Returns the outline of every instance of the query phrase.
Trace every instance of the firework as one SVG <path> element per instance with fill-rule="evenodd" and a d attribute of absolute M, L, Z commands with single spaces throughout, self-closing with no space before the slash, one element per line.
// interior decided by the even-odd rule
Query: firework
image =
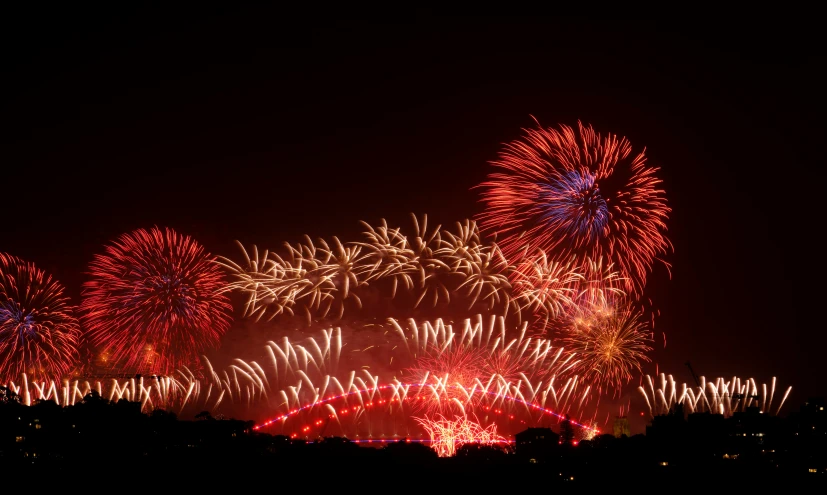
<path fill-rule="evenodd" d="M 367 242 L 360 242 L 355 244 L 364 247 L 369 254 L 367 259 L 370 266 L 368 281 L 386 279 L 391 281 L 391 298 L 395 296 L 400 283 L 407 289 L 411 289 L 413 285 L 412 275 L 416 270 L 413 263 L 414 255 L 405 236 L 401 234 L 399 228 L 393 229 L 388 228 L 387 222 L 383 219 L 378 227 L 374 227 L 365 222 L 361 222 L 368 230 L 363 233 L 367 238 Z"/>
<path fill-rule="evenodd" d="M 432 302 L 432 306 L 436 306 L 441 297 L 445 302 L 450 302 L 451 296 L 447 278 L 459 273 L 451 269 L 450 265 L 440 255 L 442 244 L 440 224 L 430 231 L 428 229 L 427 215 L 424 215 L 421 223 L 414 215 L 415 233 L 411 246 L 417 270 L 416 288 L 419 292 L 414 307 L 418 307 L 426 297 Z"/>
<path fill-rule="evenodd" d="M 480 216 L 482 229 L 497 234 L 498 242 L 509 260 L 528 249 L 530 253 L 538 248 L 560 261 L 606 258 L 614 262 L 628 283 L 628 289 L 637 291 L 641 289 L 655 259 L 671 246 L 665 235 L 667 218 L 670 211 L 655 168 L 648 166 L 644 152 L 633 154 L 629 141 L 614 135 L 602 136 L 589 127 L 579 123 L 577 130 L 567 127 L 527 130 L 524 138 L 508 144 L 492 164 L 500 170 L 481 184 L 486 211 Z"/>
<path fill-rule="evenodd" d="M 757 407 L 763 413 L 778 415 L 793 387 L 788 387 L 776 407 L 773 403 L 776 390 L 776 377 L 772 378 L 770 386 L 764 383 L 759 386 L 753 378 L 743 379 L 736 376 L 729 379 L 720 377 L 708 382 L 704 376 L 699 377 L 699 384 L 693 388 L 685 383 L 678 384 L 671 375 L 661 373 L 657 382 L 650 375 L 646 375 L 645 383 L 638 387 L 647 404 L 650 416 L 664 415 L 674 410 L 676 405 L 683 406 L 686 413 L 711 412 L 729 417 L 736 412 L 742 412 L 751 407 Z"/>
<path fill-rule="evenodd" d="M 29 406 L 39 401 L 50 401 L 62 406 L 72 406 L 81 401 L 89 394 L 96 393 L 106 400 L 116 402 L 122 399 L 133 402 L 140 402 L 142 410 L 151 410 L 155 408 L 170 408 L 196 400 L 200 392 L 201 382 L 190 373 L 186 374 L 182 371 L 181 377 L 161 376 L 118 378 L 91 381 L 83 379 L 45 380 L 30 379 L 25 373 L 21 375 L 19 384 L 14 381 L 7 382 L 5 386 L 20 398 L 22 404 Z"/>
<path fill-rule="evenodd" d="M 362 262 L 366 256 L 360 254 L 361 247 L 357 246 L 344 247 L 337 237 L 332 239 L 335 248 L 331 249 L 327 242 L 323 240 L 319 241 L 321 247 L 317 248 L 308 236 L 306 243 L 288 247 L 291 255 L 288 262 L 281 261 L 283 275 L 290 274 L 290 278 L 299 282 L 293 285 L 293 290 L 288 293 L 289 300 L 302 302 L 309 323 L 312 318 L 311 312 L 319 313 L 321 317 L 327 317 L 333 307 L 338 319 L 342 317 L 346 300 L 351 299 L 361 308 L 361 299 L 352 290 L 363 284 L 368 268 Z"/>
<path fill-rule="evenodd" d="M 431 440 L 431 446 L 440 457 L 451 457 L 456 454 L 456 450 L 464 444 L 478 444 L 483 445 L 508 444 L 507 440 L 496 433 L 496 425 L 492 424 L 487 427 L 482 427 L 478 421 L 472 421 L 466 417 L 458 416 L 451 420 L 447 419 L 443 416 L 439 416 L 439 419 L 417 418 L 417 420 L 428 433 Z"/>
<path fill-rule="evenodd" d="M 18 377 L 23 373 L 38 377 L 62 377 L 71 370 L 78 358 L 78 345 L 81 335 L 80 328 L 61 284 L 33 264 L 0 252 L 0 356 L 0 380 L 5 381 Z"/>
<path fill-rule="evenodd" d="M 552 345 L 549 340 L 526 337 L 527 325 L 526 321 L 516 329 L 507 327 L 504 317 L 489 317 L 486 322 L 479 314 L 476 319 L 465 319 L 455 333 L 454 327 L 440 319 L 419 324 L 410 319 L 405 328 L 395 319 L 390 320 L 410 356 L 404 362 L 411 363 L 400 372 L 405 382 L 426 382 L 430 379 L 436 380 L 434 387 L 424 387 L 431 393 L 419 393 L 415 411 L 426 411 L 430 414 L 478 408 L 483 397 L 469 394 L 469 389 L 489 390 L 493 385 L 514 384 L 534 388 L 552 384 L 555 379 L 564 379 L 577 365 L 573 354 Z"/>
<path fill-rule="evenodd" d="M 277 417 L 258 426 L 292 436 L 338 434 L 352 438 L 370 438 L 401 433 L 408 437 L 421 434 L 421 428 L 412 418 L 427 413 L 475 414 L 505 431 L 516 432 L 528 426 L 558 422 L 568 413 L 588 424 L 593 420 L 584 417 L 591 396 L 589 384 L 570 372 L 576 365 L 570 354 L 546 341 L 525 336 L 525 325 L 517 329 L 507 328 L 502 317 L 483 320 L 481 316 L 454 326 L 441 320 L 421 323 L 389 321 L 386 326 L 374 325 L 371 343 L 362 348 L 343 352 L 343 347 L 356 341 L 340 327 L 325 329 L 317 336 L 267 342 L 259 356 L 251 360 L 236 359 L 217 367 L 205 358 L 197 373 L 184 367 L 167 376 L 127 378 L 104 381 L 28 381 L 24 375 L 19 384 L 9 383 L 10 389 L 21 396 L 26 404 L 39 400 L 52 400 L 61 405 L 73 405 L 92 390 L 111 400 L 125 399 L 141 402 L 145 411 L 158 407 L 193 413 L 205 410 L 233 411 L 249 415 L 257 409 Z M 451 353 L 471 352 L 478 361 L 473 373 L 462 374 L 464 364 L 458 360 L 457 373 L 442 373 Z M 377 361 L 381 357 L 392 359 L 385 367 L 358 368 L 360 364 Z M 393 371 L 392 362 L 413 371 Z M 594 428 L 580 423 L 573 423 L 582 428 Z"/>
<path fill-rule="evenodd" d="M 589 259 L 580 267 L 581 277 L 577 284 L 577 289 L 573 300 L 576 307 L 591 310 L 613 306 L 621 303 L 627 295 L 623 288 L 626 284 L 626 280 L 616 271 L 614 263 L 608 263 L 602 258 L 595 260 Z"/>
<path fill-rule="evenodd" d="M 406 382 L 422 380 L 427 380 L 432 377 L 437 381 L 433 389 L 436 393 L 428 393 L 420 394 L 415 405 L 415 410 L 426 411 L 431 414 L 457 408 L 464 412 L 469 397 L 466 390 L 477 383 L 475 381 L 486 376 L 484 369 L 489 354 L 486 349 L 480 348 L 458 346 L 449 350 L 427 354 L 417 359 L 414 365 L 402 372 Z"/>
<path fill-rule="evenodd" d="M 525 322 L 516 328 L 508 326 L 504 317 L 492 315 L 485 319 L 479 314 L 474 318 L 464 319 L 455 332 L 454 325 L 441 319 L 419 323 L 410 318 L 405 326 L 395 319 L 389 319 L 397 337 L 401 339 L 405 351 L 415 362 L 420 359 L 431 359 L 436 365 L 441 366 L 448 361 L 443 354 L 478 349 L 484 351 L 479 369 L 492 371 L 510 369 L 504 366 L 502 359 L 507 358 L 519 364 L 519 370 L 526 375 L 546 377 L 550 375 L 563 375 L 574 367 L 573 354 L 553 345 L 551 340 L 526 336 L 528 326 Z M 516 378 L 516 374 L 502 374 L 510 379 Z"/>
<path fill-rule="evenodd" d="M 479 232 L 475 222 L 467 221 L 465 225 L 458 224 L 458 236 L 446 231 L 447 239 L 440 250 L 440 254 L 451 261 L 449 263 L 454 271 L 464 274 L 464 280 L 456 287 L 456 291 L 469 300 L 469 309 L 480 301 L 485 305 L 487 310 L 492 310 L 496 307 L 501 307 L 507 310 L 511 302 L 510 294 L 511 284 L 508 277 L 511 267 L 496 244 L 484 245 L 479 242 Z"/>
<path fill-rule="evenodd" d="M 219 267 L 197 242 L 168 228 L 164 230 L 153 228 L 149 230 L 140 229 L 123 235 L 106 247 L 105 254 L 97 255 L 90 265 L 90 279 L 84 284 L 82 308 L 83 321 L 89 330 L 93 343 L 109 352 L 113 361 L 122 367 L 150 374 L 168 374 L 176 368 L 194 363 L 203 351 L 216 347 L 222 334 L 229 328 L 231 307 L 228 298 L 219 291 L 226 285 Z"/>
<path fill-rule="evenodd" d="M 645 353 L 652 350 L 647 343 L 652 341 L 651 332 L 641 317 L 641 313 L 628 306 L 592 308 L 572 316 L 570 328 L 563 334 L 561 340 L 568 350 L 576 353 L 579 360 L 577 369 L 587 381 L 595 385 L 599 391 L 610 388 L 617 390 L 631 380 L 633 371 L 640 372 L 641 362 L 650 360 Z"/>
<path fill-rule="evenodd" d="M 303 285 L 301 277 L 282 259 L 266 250 L 260 254 L 258 248 L 253 246 L 251 256 L 241 244 L 237 242 L 243 253 L 245 260 L 240 264 L 225 258 L 219 258 L 222 265 L 230 271 L 233 280 L 224 287 L 223 291 L 228 292 L 236 290 L 248 295 L 243 314 L 258 321 L 270 314 L 266 319 L 271 319 L 276 316 L 285 313 L 293 314 L 292 306 L 295 302 L 295 295 L 298 289 Z"/>
<path fill-rule="evenodd" d="M 527 311 L 544 317 L 544 328 L 550 319 L 558 318 L 575 306 L 578 293 L 577 289 L 584 277 L 578 270 L 579 266 L 574 266 L 570 263 L 565 263 L 549 260 L 545 252 L 539 251 L 535 256 L 522 258 L 513 273 L 515 297 L 521 312 Z"/>
<path fill-rule="evenodd" d="M 304 314 L 309 324 L 316 318 L 341 319 L 346 312 L 345 301 L 352 301 L 351 310 L 361 308 L 365 290 L 371 286 L 386 287 L 391 299 L 403 292 L 410 298 L 412 308 L 444 306 L 458 299 L 469 312 L 479 307 L 489 311 L 506 311 L 513 304 L 508 273 L 511 268 L 495 243 L 482 244 L 479 239 L 479 231 L 474 221 L 458 222 L 456 232 L 444 230 L 439 226 L 429 228 L 426 214 L 420 219 L 413 215 L 414 231 L 411 237 L 403 235 L 399 228 L 391 229 L 384 220 L 376 228 L 364 222 L 366 241 L 345 243 L 333 238 L 332 249 L 326 241 L 320 239 L 318 248 L 311 239 L 293 246 L 288 244 L 286 256 L 252 247 L 249 253 L 242 245 L 244 260 L 240 262 L 220 257 L 220 263 L 229 270 L 231 279 L 225 290 L 246 293 L 245 315 L 257 319 L 271 319 L 281 315 Z"/>
<path fill-rule="evenodd" d="M 406 437 L 417 432 L 416 424 L 411 422 L 419 414 L 436 410 L 438 415 L 449 409 L 422 408 L 422 402 L 455 403 L 455 413 L 480 415 L 512 432 L 528 425 L 537 425 L 549 420 L 558 422 L 565 419 L 557 407 L 564 407 L 578 396 L 576 380 L 569 379 L 562 387 L 552 385 L 532 387 L 530 383 L 511 383 L 494 376 L 488 378 L 476 377 L 476 385 L 467 388 L 457 384 L 452 385 L 433 375 L 422 382 L 403 382 L 372 374 L 362 370 L 336 376 L 325 376 L 317 381 L 304 377 L 294 385 L 264 396 L 278 416 L 257 426 L 293 436 L 308 436 L 314 430 L 336 427 L 342 435 L 354 438 L 392 433 L 397 434 L 400 429 L 406 429 Z M 256 391 L 255 381 L 246 377 L 225 389 L 230 400 L 250 403 L 249 393 L 262 397 L 261 390 Z M 571 421 L 578 428 L 596 430 L 593 426 Z M 243 396 L 230 397 L 233 389 L 241 392 Z M 392 427 L 391 431 L 378 430 L 384 425 Z"/>
<path fill-rule="evenodd" d="M 383 422 L 398 430 L 399 423 L 410 429 L 413 425 L 409 421 L 426 395 L 436 395 L 446 402 L 451 400 L 452 389 L 460 389 L 474 407 L 468 406 L 460 410 L 476 411 L 512 430 L 548 420 L 560 422 L 566 418 L 560 411 L 568 410 L 580 394 L 576 380 L 569 379 L 559 386 L 551 384 L 531 389 L 531 384 L 507 383 L 492 376 L 487 380 L 478 380 L 482 385 L 465 389 L 457 385 L 449 385 L 434 376 L 422 383 L 403 383 L 388 377 L 373 376 L 364 370 L 345 373 L 338 376 L 326 375 L 314 381 L 297 369 L 298 381 L 280 388 L 272 382 L 273 374 L 255 363 L 236 360 L 234 364 L 222 370 L 213 369 L 207 360 L 205 376 L 198 377 L 184 368 L 172 376 L 138 377 L 91 381 L 86 380 L 34 381 L 23 375 L 19 384 L 10 381 L 5 385 L 27 406 L 39 401 L 51 401 L 62 406 L 73 406 L 92 392 L 107 400 L 116 402 L 121 399 L 140 403 L 144 412 L 159 408 L 194 414 L 207 409 L 215 411 L 228 405 L 248 415 L 252 407 L 261 406 L 278 417 L 260 424 L 255 428 L 280 431 L 294 436 L 307 436 L 310 430 L 332 420 L 343 435 L 355 438 L 366 435 L 376 435 Z M 585 420 L 586 424 L 570 421 L 587 435 L 598 433 L 592 420 Z"/>

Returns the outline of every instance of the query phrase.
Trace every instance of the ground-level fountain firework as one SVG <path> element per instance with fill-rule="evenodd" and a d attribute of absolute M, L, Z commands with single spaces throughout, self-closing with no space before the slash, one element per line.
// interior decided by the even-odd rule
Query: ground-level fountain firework
<path fill-rule="evenodd" d="M 205 410 L 261 419 L 256 430 L 295 437 L 341 436 L 367 442 L 404 438 L 426 441 L 441 455 L 451 455 L 464 443 L 506 444 L 524 428 L 569 422 L 583 439 L 598 435 L 612 414 L 600 406 L 637 385 L 651 416 L 668 412 L 678 403 L 692 411 L 709 411 L 726 415 L 753 405 L 777 415 L 791 390 L 775 401 L 775 377 L 769 389 L 752 379 L 720 378 L 690 388 L 662 375 L 658 381 L 643 375 L 643 365 L 652 361 L 654 312 L 641 303 L 650 269 L 672 247 L 665 235 L 669 209 L 655 169 L 625 139 L 597 134 L 591 127 L 579 125 L 577 132 L 570 128 L 529 130 L 526 139 L 507 144 L 483 188 L 486 208 L 479 216 L 488 239 L 470 218 L 448 229 L 412 214 L 412 228 L 366 223 L 360 240 L 307 239 L 275 251 L 241 246 L 240 256 L 213 257 L 191 238 L 169 229 L 139 229 L 112 242 L 90 265 L 80 308 L 69 306 L 56 282 L 14 257 L 3 255 L 0 271 L 0 349 L 10 349 L 0 366 L 6 386 L 26 404 L 47 400 L 68 406 L 94 392 L 109 400 L 139 401 L 147 412 L 157 407 L 192 416 Z M 239 356 L 229 356 L 226 348 L 205 355 L 239 329 L 230 327 L 230 298 L 242 298 L 240 314 L 252 330 L 252 341 Z M 94 357 L 88 364 L 78 358 L 84 344 Z M 99 378 L 104 373 L 129 372 L 129 377 Z M 41 284 L 21 283 L 24 271 Z"/>

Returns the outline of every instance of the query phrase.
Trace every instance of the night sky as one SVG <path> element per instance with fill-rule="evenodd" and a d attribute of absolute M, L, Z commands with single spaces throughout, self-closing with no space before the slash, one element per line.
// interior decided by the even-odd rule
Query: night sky
<path fill-rule="evenodd" d="M 671 277 L 661 264 L 650 277 L 646 292 L 662 315 L 656 320 L 658 343 L 645 372 L 664 371 L 691 384 L 685 360 L 706 377 L 735 376 L 794 386 L 787 411 L 794 410 L 809 396 L 824 395 L 823 250 L 822 181 L 825 102 L 824 49 L 818 28 L 784 22 L 626 20 L 545 18 L 446 18 L 415 10 L 377 22 L 356 13 L 337 19 L 290 11 L 235 9 L 222 11 L 6 11 L 2 18 L 2 172 L 4 219 L 0 233 L 0 250 L 34 262 L 62 281 L 77 304 L 87 264 L 106 242 L 138 227 L 168 226 L 194 237 L 215 254 L 238 258 L 235 240 L 273 249 L 304 236 L 359 240 L 362 219 L 374 224 L 383 218 L 408 230 L 412 211 L 449 226 L 481 211 L 475 186 L 485 178 L 503 143 L 519 138 L 535 117 L 544 125 L 592 123 L 598 131 L 625 135 L 637 150 L 646 146 L 649 163 L 660 167 L 672 213 L 669 222 Z"/>

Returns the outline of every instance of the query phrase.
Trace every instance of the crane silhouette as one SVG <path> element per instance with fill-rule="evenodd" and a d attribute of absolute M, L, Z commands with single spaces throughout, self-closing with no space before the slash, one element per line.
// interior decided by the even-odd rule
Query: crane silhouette
<path fill-rule="evenodd" d="M 690 362 L 686 360 L 685 364 L 688 368 L 695 382 L 698 387 L 702 387 L 701 386 L 699 378 L 692 367 Z"/>

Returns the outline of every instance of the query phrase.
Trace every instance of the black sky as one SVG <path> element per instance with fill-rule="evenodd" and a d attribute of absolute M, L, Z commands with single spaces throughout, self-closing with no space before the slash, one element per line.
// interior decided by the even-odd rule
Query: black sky
<path fill-rule="evenodd" d="M 241 8 L 218 11 L 6 11 L 2 18 L 2 175 L 5 222 L 0 230 L 0 250 L 35 262 L 61 279 L 77 302 L 85 266 L 107 241 L 137 227 L 169 226 L 195 237 L 215 254 L 237 256 L 234 240 L 274 249 L 305 234 L 356 240 L 362 219 L 374 223 L 382 217 L 408 228 L 408 213 L 426 213 L 447 225 L 478 213 L 477 193 L 468 190 L 484 178 L 502 143 L 518 138 L 535 116 L 544 125 L 591 123 L 599 130 L 627 136 L 636 148 L 645 146 L 651 163 L 660 166 L 671 207 L 672 279 L 659 267 L 651 277 L 647 291 L 661 311 L 656 330 L 666 332 L 667 346 L 654 352 L 659 368 L 689 383 L 685 360 L 706 377 L 739 375 L 793 386 L 795 407 L 808 396 L 824 394 L 823 245 L 822 182 L 825 100 L 824 39 L 814 25 L 783 21 L 600 20 L 577 18 L 448 18 L 414 11 L 378 22 L 353 14 L 337 19 L 285 11 Z"/>

